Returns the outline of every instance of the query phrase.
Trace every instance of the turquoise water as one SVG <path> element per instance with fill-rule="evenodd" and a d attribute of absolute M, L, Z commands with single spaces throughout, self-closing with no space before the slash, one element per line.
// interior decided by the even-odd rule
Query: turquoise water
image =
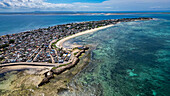
<path fill-rule="evenodd" d="M 62 94 L 65 96 L 75 95 L 76 96 L 95 96 L 93 95 L 102 96 L 169 96 L 170 92 L 170 29 L 170 15 L 162 14 L 141 14 L 139 15 L 128 15 L 100 16 L 56 16 L 52 15 L 46 16 L 38 16 L 34 15 L 26 16 L 21 15 L 17 16 L 0 16 L 0 35 L 9 34 L 29 30 L 35 29 L 41 27 L 46 27 L 54 25 L 59 24 L 74 22 L 89 21 L 94 20 L 113 19 L 117 18 L 148 17 L 153 17 L 159 20 L 146 21 L 142 21 L 122 23 L 118 24 L 113 27 L 102 30 L 89 34 L 77 37 L 68 42 L 70 43 L 87 44 L 91 44 L 97 47 L 92 51 L 92 55 L 91 62 L 81 73 L 76 76 L 70 86 L 76 90 Z"/>
<path fill-rule="evenodd" d="M 169 96 L 170 92 L 170 16 L 167 15 L 168 18 L 158 18 L 158 20 L 144 21 L 131 22 L 123 23 L 118 24 L 113 27 L 109 28 L 89 34 L 77 37 L 67 42 L 71 43 L 84 44 L 88 44 L 95 45 L 96 49 L 92 53 L 92 58 L 91 62 L 87 67 L 87 68 L 74 78 L 74 81 L 69 85 L 78 91 L 65 92 L 64 95 L 76 95 L 74 94 L 89 96 L 97 95 L 98 96 Z"/>

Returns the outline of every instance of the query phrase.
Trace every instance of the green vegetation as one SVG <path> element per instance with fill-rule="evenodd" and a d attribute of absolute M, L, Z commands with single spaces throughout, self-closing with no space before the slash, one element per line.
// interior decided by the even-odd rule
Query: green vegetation
<path fill-rule="evenodd" d="M 9 50 L 8 49 L 8 48 L 4 48 L 3 51 Z"/>
<path fill-rule="evenodd" d="M 64 48 L 59 48 L 56 50 L 60 51 Z M 62 55 L 61 54 L 61 56 L 62 56 Z"/>
<path fill-rule="evenodd" d="M 52 61 L 50 60 L 48 60 L 48 63 L 52 63 Z"/>
<path fill-rule="evenodd" d="M 73 62 L 69 62 L 69 63 L 57 66 L 58 67 L 54 67 L 51 69 L 56 69 L 63 66 L 66 66 L 72 63 Z"/>
<path fill-rule="evenodd" d="M 76 47 L 71 50 L 79 49 L 78 48 L 78 47 Z"/>
<path fill-rule="evenodd" d="M 2 44 L 4 45 L 0 45 L 0 48 L 4 48 L 9 46 L 9 44 Z"/>
<path fill-rule="evenodd" d="M 11 44 L 15 42 L 15 40 L 14 39 L 10 39 L 9 42 L 9 44 Z"/>
<path fill-rule="evenodd" d="M 74 53 L 75 56 L 78 52 L 75 52 L 77 53 Z"/>
<path fill-rule="evenodd" d="M 103 26 L 97 26 L 97 28 L 101 27 Z"/>
<path fill-rule="evenodd" d="M 67 64 L 62 64 L 64 65 L 59 65 L 58 68 L 64 66 L 69 65 Z"/>
<path fill-rule="evenodd" d="M 56 43 L 52 43 L 51 47 L 53 48 L 57 48 L 58 47 L 54 44 Z"/>
<path fill-rule="evenodd" d="M 71 50 L 73 50 L 77 49 L 81 51 L 82 49 L 77 48 L 79 47 L 75 47 Z"/>
<path fill-rule="evenodd" d="M 59 67 L 54 67 L 51 69 L 57 69 Z"/>
<path fill-rule="evenodd" d="M 56 43 L 62 39 L 58 39 L 55 43 Z"/>
<path fill-rule="evenodd" d="M 10 46 L 8 45 L 15 42 L 15 40 L 11 39 L 10 41 L 9 39 L 9 44 L 4 44 L 0 45 L 0 48 L 4 48 Z"/>
<path fill-rule="evenodd" d="M 89 27 L 92 27 L 92 24 L 89 24 Z"/>
<path fill-rule="evenodd" d="M 80 57 L 79 55 L 79 59 L 83 57 L 85 53 L 82 53 Z"/>
<path fill-rule="evenodd" d="M 52 49 L 53 48 L 57 48 L 57 46 L 55 44 L 60 40 L 62 39 L 58 39 L 57 41 L 51 44 Z"/>
<path fill-rule="evenodd" d="M 62 53 L 58 56 L 62 57 L 63 55 L 63 53 Z"/>
<path fill-rule="evenodd" d="M 2 61 L 4 58 L 5 57 L 0 57 L 0 61 Z"/>

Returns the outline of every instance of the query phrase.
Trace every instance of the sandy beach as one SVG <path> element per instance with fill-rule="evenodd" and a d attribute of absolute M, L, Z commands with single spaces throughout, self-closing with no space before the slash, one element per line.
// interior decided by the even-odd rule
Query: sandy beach
<path fill-rule="evenodd" d="M 114 26 L 112 23 L 111 25 L 109 25 L 97 28 L 85 31 L 81 32 L 75 34 L 64 38 L 57 42 L 56 45 L 57 47 L 62 48 L 65 50 L 67 49 L 65 48 L 63 48 L 63 43 L 68 40 L 72 38 L 74 38 L 78 36 L 90 33 L 100 30 Z"/>

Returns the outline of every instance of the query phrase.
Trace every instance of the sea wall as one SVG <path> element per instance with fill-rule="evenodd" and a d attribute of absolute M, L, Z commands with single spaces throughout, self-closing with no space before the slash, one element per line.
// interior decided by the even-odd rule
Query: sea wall
<path fill-rule="evenodd" d="M 70 69 L 78 64 L 80 60 L 79 57 L 83 54 L 81 53 L 85 53 L 89 48 L 90 47 L 84 47 L 83 49 L 76 54 L 76 56 L 74 56 L 71 63 L 65 66 L 64 66 L 57 68 L 53 68 L 47 72 L 45 73 L 44 74 L 44 79 L 36 86 L 41 86 L 46 83 L 48 83 L 50 79 L 54 77 L 54 74 L 58 75 L 67 70 Z"/>

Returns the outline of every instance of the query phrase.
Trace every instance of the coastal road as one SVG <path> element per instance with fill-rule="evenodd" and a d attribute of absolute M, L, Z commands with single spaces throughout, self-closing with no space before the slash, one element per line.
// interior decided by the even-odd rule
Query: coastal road
<path fill-rule="evenodd" d="M 58 67 L 56 66 L 67 64 L 71 62 L 72 61 L 67 61 L 69 62 L 59 63 L 52 63 L 38 62 L 20 62 L 12 63 L 0 64 L 0 68 L 7 67 L 11 67 L 12 68 L 14 66 L 18 66 L 18 68 L 21 66 L 26 66 L 31 67 L 32 66 L 36 68 L 47 67 Z"/>
<path fill-rule="evenodd" d="M 37 58 L 37 57 L 43 49 L 43 47 L 36 55 L 33 60 L 34 62 Z"/>
<path fill-rule="evenodd" d="M 52 43 L 56 42 L 58 39 L 54 39 L 56 40 L 52 40 L 49 45 L 50 50 L 51 48 Z"/>
<path fill-rule="evenodd" d="M 59 64 L 46 63 L 32 62 L 18 62 L 16 63 L 11 63 L 1 64 L 0 67 L 4 67 L 13 66 L 21 66 L 19 65 L 24 66 L 38 66 L 36 67 L 40 66 L 42 66 L 46 67 L 44 66 L 49 67 L 54 67 L 58 65 Z"/>
<path fill-rule="evenodd" d="M 51 60 L 52 60 L 52 63 L 55 63 L 54 59 L 51 53 L 49 52 Z"/>
<path fill-rule="evenodd" d="M 27 59 L 30 60 L 36 53 L 35 52 L 38 51 L 39 48 L 37 48 L 32 55 Z M 33 61 L 33 60 L 32 59 L 32 61 Z"/>

